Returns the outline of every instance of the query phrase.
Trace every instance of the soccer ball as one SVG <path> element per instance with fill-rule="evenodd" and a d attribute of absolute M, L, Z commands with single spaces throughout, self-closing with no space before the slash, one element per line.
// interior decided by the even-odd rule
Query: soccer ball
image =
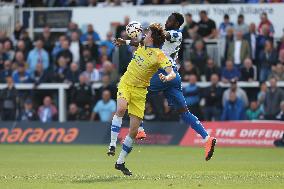
<path fill-rule="evenodd" d="M 135 21 L 133 21 L 129 23 L 126 27 L 126 31 L 127 35 L 131 38 L 136 38 L 141 34 L 142 30 L 142 26 L 139 22 Z"/>

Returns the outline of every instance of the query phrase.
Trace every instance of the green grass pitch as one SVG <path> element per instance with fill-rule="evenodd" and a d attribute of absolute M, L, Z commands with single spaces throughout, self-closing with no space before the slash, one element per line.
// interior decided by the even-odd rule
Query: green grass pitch
<path fill-rule="evenodd" d="M 127 159 L 127 164 L 134 175 L 130 177 L 123 176 L 120 172 L 114 169 L 114 164 L 117 157 L 107 157 L 106 152 L 107 146 L 85 145 L 0 145 L 0 189 L 88 189 L 92 188 L 99 189 L 109 188 L 112 189 L 171 189 L 175 188 L 200 189 L 206 188 L 215 189 L 238 189 L 242 188 L 269 189 L 277 189 L 284 188 L 284 149 L 254 148 L 217 148 L 213 159 L 205 163 L 203 148 L 178 147 L 174 146 L 147 146 L 135 145 L 133 152 Z M 119 152 L 121 148 L 116 149 Z"/>

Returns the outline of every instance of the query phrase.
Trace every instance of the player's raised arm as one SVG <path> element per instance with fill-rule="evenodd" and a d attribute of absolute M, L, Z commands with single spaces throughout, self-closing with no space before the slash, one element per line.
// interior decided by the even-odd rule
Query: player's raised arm
<path fill-rule="evenodd" d="M 160 77 L 161 81 L 166 82 L 170 81 L 176 78 L 176 74 L 173 69 L 172 67 L 166 67 L 165 70 L 166 71 L 168 75 L 165 76 L 165 75 L 161 73 L 159 75 L 159 79 Z"/>
<path fill-rule="evenodd" d="M 141 42 L 137 41 L 133 40 L 135 39 L 129 40 L 125 40 L 121 38 L 116 38 L 118 39 L 114 39 L 113 42 L 115 45 L 119 47 L 120 46 L 124 45 L 128 45 L 138 47 Z"/>

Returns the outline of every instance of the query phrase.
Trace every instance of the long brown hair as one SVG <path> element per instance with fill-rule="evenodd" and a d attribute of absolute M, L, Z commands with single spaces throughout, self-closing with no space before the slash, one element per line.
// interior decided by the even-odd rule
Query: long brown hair
<path fill-rule="evenodd" d="M 150 29 L 152 33 L 151 37 L 153 38 L 153 46 L 159 48 L 162 46 L 165 41 L 166 37 L 165 31 L 164 30 L 161 24 L 157 23 L 154 23 L 150 25 L 149 28 Z"/>

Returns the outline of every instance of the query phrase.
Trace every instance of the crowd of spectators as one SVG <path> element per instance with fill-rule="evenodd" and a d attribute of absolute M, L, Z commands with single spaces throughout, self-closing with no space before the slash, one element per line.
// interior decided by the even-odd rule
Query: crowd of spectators
<path fill-rule="evenodd" d="M 237 3 L 279 3 L 284 1 L 282 0 L 35 0 L 2 0 L 5 2 L 13 2 L 25 7 L 63 7 L 88 6 L 93 7 L 98 6 L 103 7 L 118 6 L 141 5 L 148 5 L 153 4 L 151 5 L 168 4 L 180 4 L 184 5 L 189 4 L 204 4 Z"/>
<path fill-rule="evenodd" d="M 42 83 L 67 83 L 72 87 L 67 91 L 68 111 L 67 119 L 71 121 L 80 120 L 99 120 L 105 122 L 110 121 L 116 109 L 116 86 L 120 76 L 124 73 L 131 58 L 134 48 L 126 46 L 115 48 L 112 42 L 114 37 L 127 38 L 125 27 L 130 20 L 127 16 L 124 22 L 113 31 L 106 32 L 105 41 L 95 30 L 93 25 L 89 23 L 86 33 L 82 31 L 76 23 L 70 22 L 66 32 L 58 36 L 53 35 L 49 27 L 45 27 L 42 33 L 33 40 L 29 37 L 29 33 L 17 22 L 15 30 L 11 36 L 7 36 L 5 32 L 0 31 L 0 83 L 7 83 L 7 87 L 0 91 L 1 120 L 39 120 L 43 122 L 54 121 L 58 119 L 57 95 L 51 91 L 35 90 Z M 239 15 L 236 22 L 230 20 L 229 15 L 224 15 L 224 21 L 217 27 L 214 20 L 208 16 L 206 11 L 200 11 L 200 21 L 193 20 L 190 13 L 185 15 L 186 22 L 183 28 L 184 40 L 189 39 L 193 41 L 191 47 L 185 51 L 184 56 L 179 58 L 180 74 L 182 79 L 186 84 L 183 90 L 188 107 L 192 113 L 205 120 L 283 119 L 284 103 L 284 91 L 277 86 L 277 81 L 284 81 L 284 36 L 278 44 L 274 38 L 274 28 L 266 13 L 262 13 L 259 23 L 246 23 L 243 15 Z M 154 94 L 149 92 L 146 105 L 145 120 L 158 120 L 179 121 L 177 112 L 169 107 L 162 93 Z M 206 43 L 207 39 L 217 39 L 222 41 L 224 52 L 221 60 L 217 64 L 207 52 Z M 252 91 L 238 87 L 238 81 L 261 81 L 260 88 Z M 14 85 L 19 83 L 33 83 L 34 89 L 27 91 L 17 90 Z M 205 88 L 199 88 L 198 81 L 206 81 L 211 84 Z M 221 88 L 220 82 L 229 84 L 230 88 Z M 102 84 L 99 88 L 94 89 L 92 85 L 98 82 Z M 118 57 L 113 57 L 114 51 L 118 51 Z M 118 64 L 113 63 L 117 58 Z M 269 88 L 266 83 L 270 83 Z"/>

